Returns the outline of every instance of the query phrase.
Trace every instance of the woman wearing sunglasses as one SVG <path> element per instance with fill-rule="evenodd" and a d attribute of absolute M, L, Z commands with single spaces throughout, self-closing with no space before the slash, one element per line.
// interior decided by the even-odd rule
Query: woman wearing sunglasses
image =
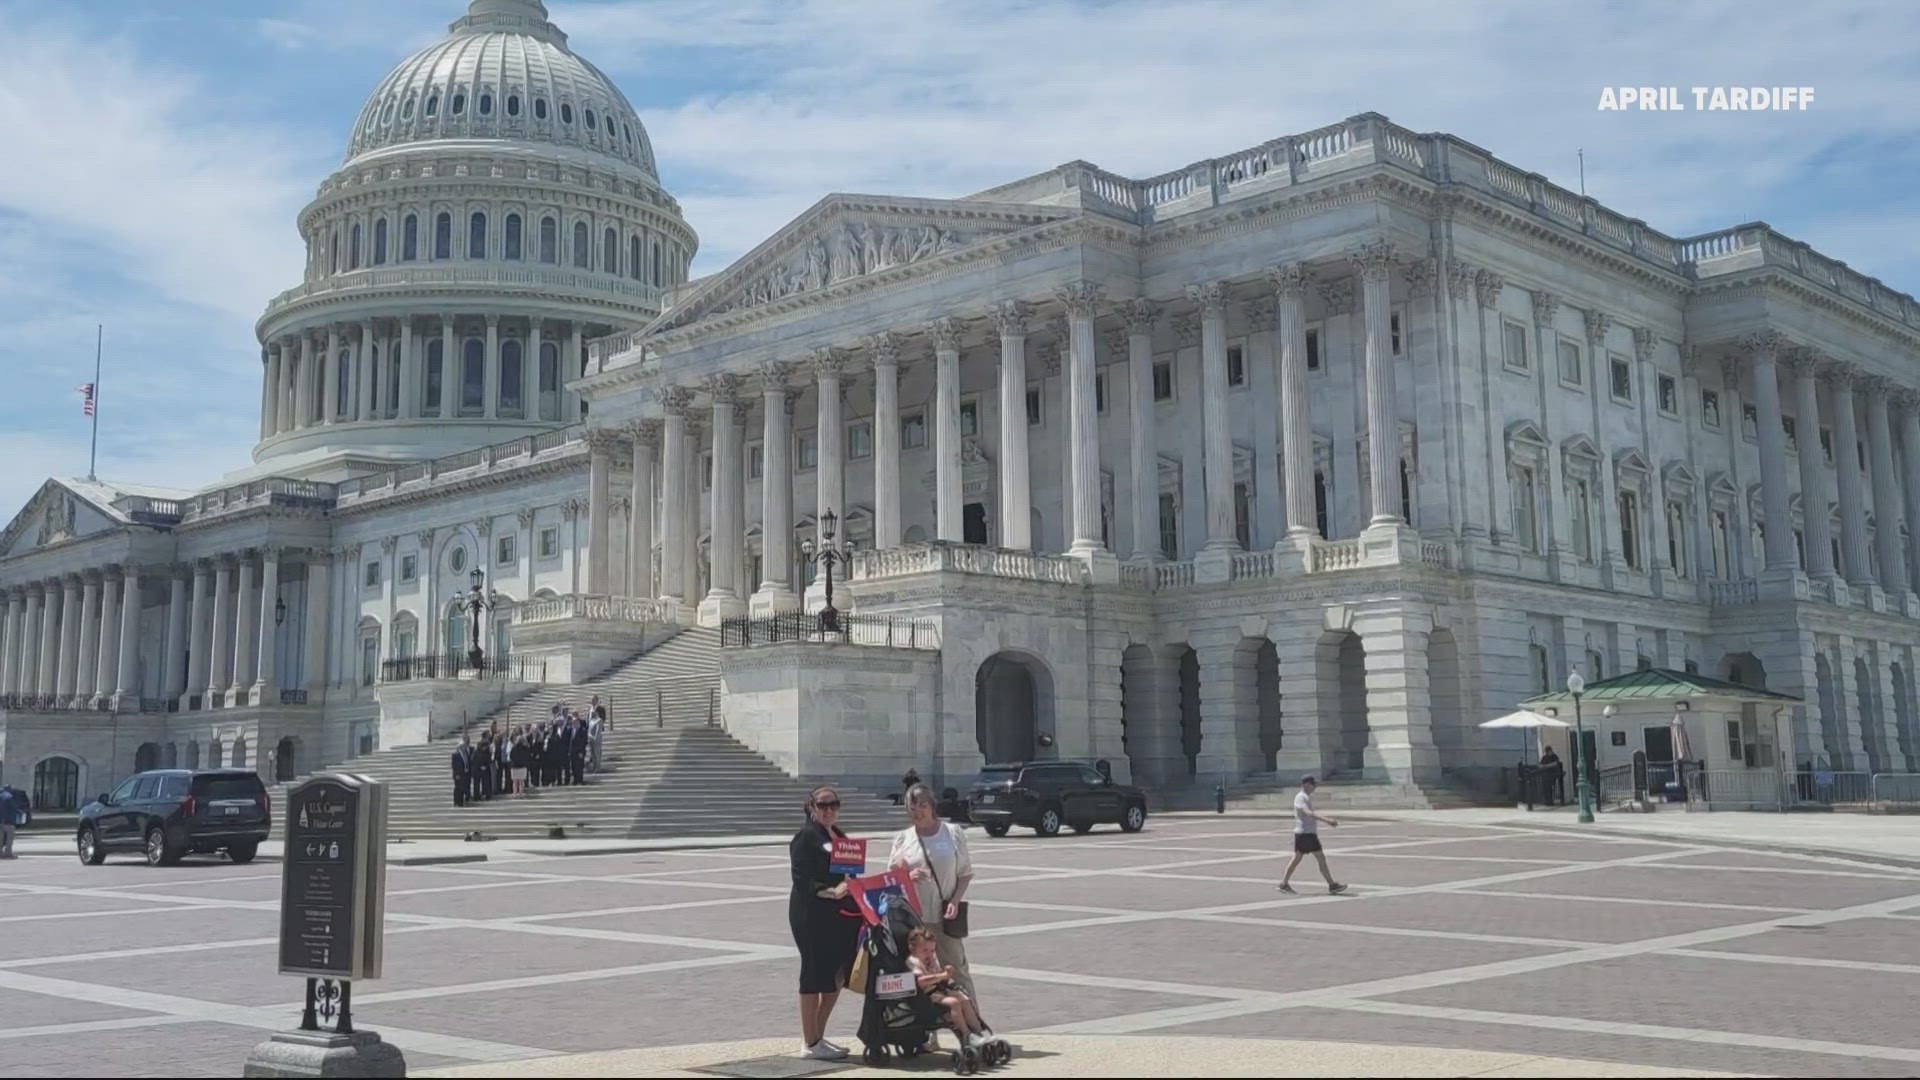
<path fill-rule="evenodd" d="M 850 896 L 846 875 L 831 871 L 832 839 L 846 835 L 837 824 L 841 803 L 836 789 L 825 785 L 811 792 L 806 803 L 807 821 L 790 843 L 792 886 L 789 907 L 790 928 L 802 960 L 799 991 L 802 1029 L 808 1057 L 825 1060 L 845 1059 L 849 1051 L 825 1038 L 825 1028 L 854 957 L 859 923 L 857 906 Z"/>

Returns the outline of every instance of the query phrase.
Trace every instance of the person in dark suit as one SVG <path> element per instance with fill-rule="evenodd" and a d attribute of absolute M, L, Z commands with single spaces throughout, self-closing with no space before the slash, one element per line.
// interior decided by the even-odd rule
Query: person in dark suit
<path fill-rule="evenodd" d="M 556 723 L 547 733 L 543 751 L 543 768 L 544 782 L 549 785 L 558 786 L 563 785 L 565 781 L 563 764 L 565 759 L 565 746 L 563 729 Z"/>
<path fill-rule="evenodd" d="M 1565 767 L 1552 747 L 1548 746 L 1543 749 L 1539 760 L 1538 768 L 1544 800 L 1550 805 L 1560 805 L 1565 803 Z"/>
<path fill-rule="evenodd" d="M 490 732 L 482 732 L 470 762 L 471 786 L 471 798 L 481 801 L 491 800 L 493 792 L 493 768 L 494 750 Z"/>
<path fill-rule="evenodd" d="M 806 802 L 807 821 L 790 843 L 791 889 L 788 914 L 791 933 L 801 959 L 799 989 L 805 1054 L 814 1059 L 835 1060 L 847 1057 L 847 1050 L 825 1038 L 825 1029 L 853 959 L 861 921 L 855 903 L 850 896 L 847 876 L 831 870 L 832 840 L 848 835 L 838 825 L 841 800 L 835 788 L 824 786 L 811 791 Z"/>
<path fill-rule="evenodd" d="M 570 783 L 577 785 L 584 783 L 583 777 L 589 746 L 589 737 L 586 725 L 576 715 L 569 724 L 567 744 L 568 754 L 567 764 L 569 772 Z"/>
<path fill-rule="evenodd" d="M 473 760 L 473 748 L 468 735 L 463 732 L 461 742 L 452 753 L 451 766 L 454 791 L 454 805 L 457 807 L 466 805 L 471 791 L 471 771 Z"/>

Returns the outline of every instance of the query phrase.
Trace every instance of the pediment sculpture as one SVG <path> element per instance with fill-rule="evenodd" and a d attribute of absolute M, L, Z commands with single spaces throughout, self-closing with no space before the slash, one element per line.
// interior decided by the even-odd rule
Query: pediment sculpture
<path fill-rule="evenodd" d="M 983 237 L 985 233 L 966 233 L 931 224 L 892 226 L 847 222 L 811 238 L 781 262 L 740 288 L 735 294 L 709 310 L 708 314 L 719 314 L 766 304 L 864 275 L 915 262 L 968 245 Z"/>
<path fill-rule="evenodd" d="M 70 492 L 55 491 L 47 501 L 36 540 L 36 546 L 43 547 L 51 543 L 71 538 L 76 534 L 75 523 L 77 504 Z"/>

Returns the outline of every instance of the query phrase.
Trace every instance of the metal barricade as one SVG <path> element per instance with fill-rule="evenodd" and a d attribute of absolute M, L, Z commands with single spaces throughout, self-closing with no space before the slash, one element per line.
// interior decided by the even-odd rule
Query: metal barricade
<path fill-rule="evenodd" d="M 1870 791 L 1873 803 L 1879 809 L 1900 812 L 1920 812 L 1920 773 L 1877 773 L 1870 778 Z"/>
<path fill-rule="evenodd" d="M 1782 810 L 1788 805 L 1782 774 L 1769 770 L 1747 769 L 1714 769 L 1702 770 L 1689 767 L 1684 770 L 1690 803 L 1708 810 Z"/>
<path fill-rule="evenodd" d="M 1871 805 L 1873 800 L 1872 777 L 1864 771 L 1844 771 L 1817 769 L 1806 769 L 1793 773 L 1791 786 L 1793 804 L 1813 808 L 1822 807 L 1829 808 L 1862 809 Z"/>

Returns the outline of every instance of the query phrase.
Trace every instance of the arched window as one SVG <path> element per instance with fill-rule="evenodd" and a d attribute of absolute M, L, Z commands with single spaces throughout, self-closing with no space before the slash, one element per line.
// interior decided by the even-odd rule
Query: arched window
<path fill-rule="evenodd" d="M 247 740 L 243 736 L 235 738 L 231 752 L 231 766 L 235 768 L 243 768 L 249 765 Z"/>
<path fill-rule="evenodd" d="M 336 355 L 337 380 L 334 411 L 335 415 L 346 415 L 352 412 L 352 354 L 350 349 L 341 348 Z"/>
<path fill-rule="evenodd" d="M 388 228 L 386 219 L 382 218 L 375 221 L 373 231 L 373 242 L 371 256 L 371 263 L 376 266 L 383 265 L 387 260 L 387 250 Z"/>
<path fill-rule="evenodd" d="M 464 92 L 456 91 L 453 95 L 450 101 L 450 114 L 456 116 L 462 114 L 464 110 L 466 98 Z"/>
<path fill-rule="evenodd" d="M 628 274 L 636 281 L 642 277 L 644 265 L 642 239 L 636 235 L 629 238 Z"/>
<path fill-rule="evenodd" d="M 590 108 L 584 109 L 584 117 L 586 126 L 591 130 L 596 130 L 596 117 L 594 111 Z"/>
<path fill-rule="evenodd" d="M 468 259 L 482 259 L 486 257 L 487 245 L 487 219 L 484 212 L 475 212 L 471 215 L 467 253 Z"/>
<path fill-rule="evenodd" d="M 551 264 L 557 263 L 557 222 L 552 216 L 541 219 L 539 237 L 539 259 L 542 263 Z"/>
<path fill-rule="evenodd" d="M 468 339 L 463 345 L 459 413 L 464 416 L 478 416 L 484 413 L 484 343 L 478 339 Z"/>
<path fill-rule="evenodd" d="M 539 419 L 559 421 L 561 412 L 559 401 L 560 380 L 559 359 L 559 348 L 556 342 L 546 341 L 541 343 L 539 361 Z"/>
<path fill-rule="evenodd" d="M 521 108 L 519 95 L 511 94 L 507 97 L 506 110 L 509 117 L 516 117 L 520 114 Z"/>
<path fill-rule="evenodd" d="M 524 385 L 523 362 L 523 345 L 519 339 L 509 339 L 501 343 L 499 380 L 498 385 L 498 415 L 520 417 L 524 415 L 523 389 Z"/>
<path fill-rule="evenodd" d="M 433 259 L 440 260 L 451 258 L 451 218 L 450 213 L 443 211 L 436 216 L 434 242 Z"/>
<path fill-rule="evenodd" d="M 361 262 L 362 226 L 356 222 L 351 225 L 350 232 L 348 270 L 358 269 Z"/>
<path fill-rule="evenodd" d="M 614 228 L 607 228 L 603 234 L 602 271 L 612 274 L 618 274 L 618 258 L 619 252 L 618 233 Z"/>
<path fill-rule="evenodd" d="M 330 273 L 338 273 L 340 268 L 340 242 L 338 228 L 331 231 L 328 245 Z"/>
<path fill-rule="evenodd" d="M 522 256 L 522 220 L 519 214 L 511 213 L 505 219 L 504 245 L 503 258 L 511 260 L 520 260 Z"/>
<path fill-rule="evenodd" d="M 425 117 L 431 118 L 437 115 L 439 99 L 437 94 L 429 96 L 426 102 L 424 113 Z"/>
<path fill-rule="evenodd" d="M 663 253 L 661 248 L 656 244 L 653 251 L 651 284 L 658 285 L 663 284 Z"/>
<path fill-rule="evenodd" d="M 477 101 L 479 114 L 484 116 L 491 115 L 493 106 L 493 99 L 491 94 L 482 92 Z"/>
<path fill-rule="evenodd" d="M 38 812 L 79 810 L 79 766 L 72 758 L 54 757 L 35 764 L 33 776 L 33 808 Z"/>
<path fill-rule="evenodd" d="M 444 637 L 446 652 L 449 657 L 463 657 L 467 651 L 468 624 L 469 619 L 461 603 L 456 601 L 449 607 L 444 623 Z"/>
<path fill-rule="evenodd" d="M 418 257 L 418 220 L 416 214 L 408 214 L 403 221 L 400 261 L 415 261 Z"/>
<path fill-rule="evenodd" d="M 562 122 L 570 125 L 573 121 L 573 115 L 572 106 L 568 103 L 563 102 L 560 106 L 560 114 Z"/>
<path fill-rule="evenodd" d="M 591 257 L 588 226 L 583 222 L 577 222 L 573 231 L 573 262 L 576 267 L 589 269 Z"/>
<path fill-rule="evenodd" d="M 536 119 L 543 120 L 547 119 L 548 112 L 546 100 L 542 97 L 538 97 L 534 99 L 534 114 Z"/>
<path fill-rule="evenodd" d="M 421 405 L 421 416 L 438 417 L 442 392 L 444 361 L 444 341 L 438 336 L 427 342 L 424 378 L 424 396 Z"/>
<path fill-rule="evenodd" d="M 410 120 L 413 114 L 414 106 L 414 100 L 410 95 L 404 102 L 401 109 L 401 120 Z"/>

